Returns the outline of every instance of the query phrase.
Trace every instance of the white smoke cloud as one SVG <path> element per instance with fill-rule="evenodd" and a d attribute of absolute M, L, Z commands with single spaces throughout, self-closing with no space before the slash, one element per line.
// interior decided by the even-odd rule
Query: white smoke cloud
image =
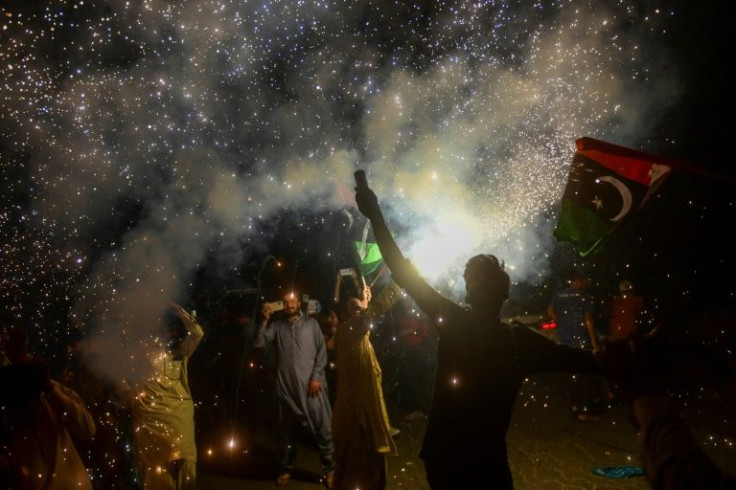
<path fill-rule="evenodd" d="M 395 56 L 385 56 L 366 34 L 389 27 L 377 25 L 361 33 L 359 4 L 324 5 L 288 2 L 235 5 L 211 2 L 115 2 L 109 2 L 110 14 L 139 56 L 134 63 L 101 70 L 82 64 L 57 85 L 52 101 L 41 91 L 34 102 L 49 104 L 51 115 L 33 122 L 19 118 L 18 127 L 34 136 L 33 180 L 43 189 L 35 206 L 62 246 L 92 262 L 76 299 L 78 315 L 94 319 L 106 372 L 115 379 L 135 366 L 135 354 L 157 334 L 157 320 L 172 299 L 188 290 L 192 275 L 217 243 L 228 243 L 232 261 L 242 261 L 236 246 L 245 236 L 257 240 L 258 222 L 277 217 L 283 209 L 337 210 L 352 204 L 353 170 L 364 167 L 408 254 L 428 277 L 460 289 L 457 270 L 474 252 L 491 252 L 505 260 L 513 280 L 541 281 L 546 273 L 553 224 L 549 221 L 563 188 L 576 137 L 595 136 L 623 144 L 634 143 L 661 109 L 674 102 L 679 89 L 676 78 L 651 61 L 662 57 L 656 46 L 638 44 L 649 28 L 626 10 L 570 1 L 541 16 L 513 1 L 504 10 L 520 12 L 505 25 L 486 25 L 481 7 L 469 4 L 440 15 L 424 43 L 436 45 L 438 54 L 421 70 L 411 61 L 416 39 L 396 50 Z M 100 22 L 79 39 L 87 53 L 116 47 L 98 45 L 106 34 Z M 96 241 L 101 229 L 122 226 L 131 210 L 137 211 L 127 230 L 105 245 Z M 16 100 L 10 108 L 27 114 L 27 101 Z"/>

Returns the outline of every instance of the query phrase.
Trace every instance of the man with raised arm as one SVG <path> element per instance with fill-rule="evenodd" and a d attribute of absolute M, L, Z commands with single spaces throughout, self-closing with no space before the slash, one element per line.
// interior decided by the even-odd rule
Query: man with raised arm
<path fill-rule="evenodd" d="M 381 253 L 395 280 L 431 319 L 439 334 L 438 356 L 432 404 L 420 456 L 424 462 L 428 482 L 432 490 L 476 488 L 513 489 L 513 480 L 509 466 L 505 439 L 516 397 L 525 378 L 535 372 L 554 371 L 591 372 L 600 369 L 592 353 L 557 344 L 524 327 L 510 328 L 500 322 L 500 310 L 509 293 L 510 280 L 502 262 L 492 255 L 476 255 L 467 262 L 464 273 L 467 306 L 462 306 L 441 295 L 425 281 L 404 257 L 387 226 L 375 195 L 365 182 L 356 178 L 356 202 L 360 211 L 370 220 Z"/>
<path fill-rule="evenodd" d="M 316 319 L 302 312 L 298 293 L 290 292 L 283 297 L 283 315 L 271 321 L 272 310 L 269 303 L 263 303 L 261 310 L 262 319 L 254 340 L 254 347 L 261 348 L 270 342 L 274 345 L 276 353 L 277 434 L 279 467 L 276 483 L 280 487 L 289 484 L 296 462 L 296 437 L 300 426 L 306 427 L 316 439 L 323 473 L 323 483 L 329 489 L 333 487 L 334 469 L 334 449 L 331 426 L 332 412 L 325 375 L 327 352 L 324 337 Z"/>
<path fill-rule="evenodd" d="M 362 287 L 357 296 L 349 296 L 341 303 L 345 319 L 338 327 L 335 336 L 335 344 L 338 374 L 342 387 L 337 396 L 333 421 L 333 430 L 336 452 L 335 490 L 384 490 L 387 484 L 387 471 L 386 456 L 397 454 L 382 389 L 382 371 L 369 336 L 375 324 L 391 307 L 400 294 L 400 288 L 392 281 L 374 298 L 368 286 Z"/>

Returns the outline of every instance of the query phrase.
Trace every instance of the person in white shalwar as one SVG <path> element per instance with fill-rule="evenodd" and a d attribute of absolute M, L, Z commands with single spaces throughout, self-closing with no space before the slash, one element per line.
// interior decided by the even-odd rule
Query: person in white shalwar
<path fill-rule="evenodd" d="M 204 333 L 196 318 L 175 302 L 171 306 L 177 318 L 169 324 L 169 342 L 158 351 L 149 355 L 153 370 L 151 374 L 133 395 L 131 406 L 135 448 L 140 476 L 145 490 L 192 490 L 196 488 L 196 474 L 197 452 L 195 437 L 194 406 L 188 380 L 188 361 L 202 340 Z"/>

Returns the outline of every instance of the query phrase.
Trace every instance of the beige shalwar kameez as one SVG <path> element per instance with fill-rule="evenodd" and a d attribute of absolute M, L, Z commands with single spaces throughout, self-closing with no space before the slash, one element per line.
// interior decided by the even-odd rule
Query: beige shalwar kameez
<path fill-rule="evenodd" d="M 390 284 L 370 304 L 367 310 L 358 312 L 338 327 L 335 338 L 336 362 L 339 388 L 332 421 L 336 467 L 334 485 L 335 490 L 368 490 L 386 488 L 386 455 L 396 455 L 397 450 L 390 431 L 390 426 L 382 389 L 382 372 L 370 340 L 370 331 L 374 320 L 386 312 L 398 297 L 400 289 L 394 282 Z"/>
<path fill-rule="evenodd" d="M 197 453 L 195 439 L 194 406 L 188 381 L 188 360 L 204 336 L 202 328 L 195 322 L 188 325 L 184 322 L 189 333 L 182 341 L 176 353 L 163 350 L 150 357 L 155 374 L 144 382 L 142 388 L 136 395 L 132 402 L 134 438 L 139 469 L 145 490 L 186 490 L 195 488 Z"/>

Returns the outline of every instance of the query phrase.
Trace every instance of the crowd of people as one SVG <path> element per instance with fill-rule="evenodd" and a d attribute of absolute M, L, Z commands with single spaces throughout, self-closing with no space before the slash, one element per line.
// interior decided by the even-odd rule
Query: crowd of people
<path fill-rule="evenodd" d="M 551 297 L 547 313 L 557 325 L 558 343 L 525 327 L 512 327 L 501 322 L 502 307 L 509 297 L 511 282 L 502 260 L 491 254 L 478 254 L 468 259 L 463 273 L 466 295 L 464 303 L 455 302 L 436 291 L 403 255 L 387 224 L 375 193 L 361 181 L 355 195 L 358 210 L 368 219 L 390 276 L 375 292 L 354 273 L 321 316 L 305 310 L 300 290 L 285 290 L 281 302 L 259 301 L 257 313 L 245 315 L 236 342 L 229 358 L 232 363 L 242 363 L 241 354 L 256 353 L 272 368 L 261 373 L 272 392 L 263 411 L 272 411 L 276 444 L 275 485 L 288 486 L 298 468 L 297 441 L 302 436 L 314 441 L 320 460 L 323 485 L 329 489 L 385 489 L 387 485 L 387 457 L 398 454 L 390 417 L 388 391 L 375 329 L 392 309 L 397 312 L 398 336 L 407 351 L 417 356 L 407 364 L 416 367 L 431 357 L 434 378 L 422 383 L 420 374 L 408 375 L 415 381 L 411 407 L 428 417 L 420 454 L 431 490 L 485 488 L 491 480 L 495 488 L 515 488 L 505 441 L 516 399 L 524 380 L 535 372 L 571 373 L 571 410 L 580 421 L 598 417 L 614 397 L 631 404 L 632 420 L 638 428 L 642 464 L 651 488 L 735 488 L 736 476 L 718 467 L 697 444 L 663 387 L 676 369 L 671 369 L 674 351 L 683 374 L 720 389 L 726 398 L 735 394 L 731 365 L 678 349 L 681 345 L 664 332 L 644 334 L 640 328 L 644 301 L 625 278 L 601 315 L 607 321 L 603 333 L 596 328 L 594 305 L 585 276 L 573 277 Z M 43 359 L 29 354 L 24 329 L 14 326 L 3 331 L 0 376 L 1 433 L 0 478 L 4 489 L 60 489 L 183 490 L 196 488 L 198 452 L 195 428 L 195 397 L 190 386 L 189 361 L 206 334 L 195 315 L 174 302 L 162 320 L 161 336 L 149 356 L 150 372 L 136 383 L 113 386 L 94 380 L 93 357 L 80 358 L 81 339 L 71 345 L 70 362 L 58 382 Z M 237 399 L 243 366 L 222 366 L 213 364 L 222 374 L 211 382 L 228 384 L 232 396 Z M 102 450 L 115 455 L 104 461 L 96 459 Z"/>

